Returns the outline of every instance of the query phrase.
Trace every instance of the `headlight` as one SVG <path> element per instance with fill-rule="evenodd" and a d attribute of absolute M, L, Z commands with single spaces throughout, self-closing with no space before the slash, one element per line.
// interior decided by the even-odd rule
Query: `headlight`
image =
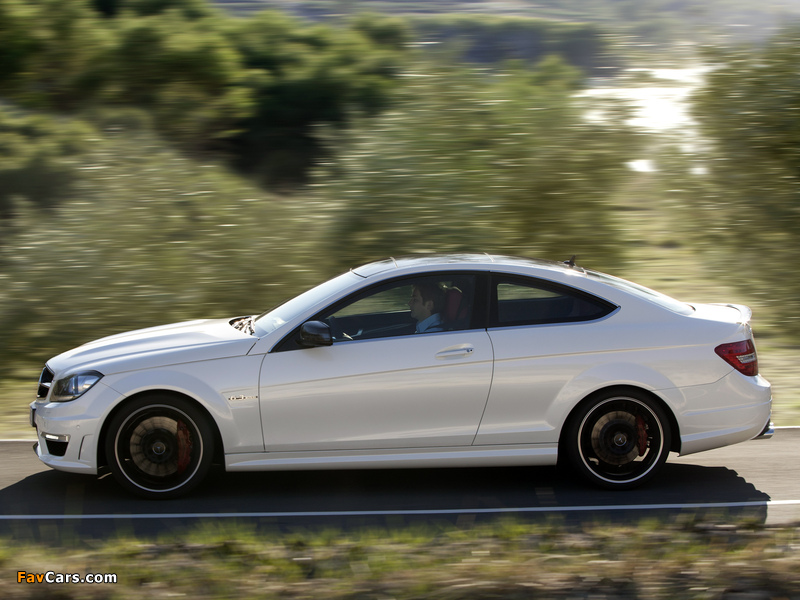
<path fill-rule="evenodd" d="M 101 373 L 94 371 L 89 371 L 68 375 L 67 377 L 57 380 L 53 385 L 50 401 L 63 402 L 71 401 L 79 397 L 93 387 L 103 376 Z"/>

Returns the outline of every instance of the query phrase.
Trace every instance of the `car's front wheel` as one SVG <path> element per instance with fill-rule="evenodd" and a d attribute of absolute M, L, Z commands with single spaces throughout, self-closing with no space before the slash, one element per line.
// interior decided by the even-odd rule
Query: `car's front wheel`
<path fill-rule="evenodd" d="M 669 420 L 661 407 L 647 395 L 634 392 L 616 393 L 612 392 L 596 397 L 581 408 L 570 420 L 564 441 L 567 456 L 571 463 L 582 475 L 595 484 L 608 489 L 630 489 L 642 484 L 656 473 L 667 459 L 670 449 L 671 434 Z"/>
<path fill-rule="evenodd" d="M 137 398 L 125 405 L 112 419 L 107 430 L 105 446 L 109 466 L 116 480 L 126 489 L 145 498 L 164 499 L 177 497 L 193 489 L 205 476 L 210 468 L 214 450 L 214 436 L 206 416 L 186 399 L 166 395 Z"/>

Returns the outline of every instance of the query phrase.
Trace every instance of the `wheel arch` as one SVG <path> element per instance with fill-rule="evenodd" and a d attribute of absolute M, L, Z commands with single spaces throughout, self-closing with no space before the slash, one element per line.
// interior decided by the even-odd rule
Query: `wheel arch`
<path fill-rule="evenodd" d="M 608 394 L 643 394 L 658 404 L 669 420 L 671 437 L 670 442 L 670 451 L 680 452 L 681 446 L 680 428 L 674 412 L 666 401 L 653 391 L 634 385 L 612 385 L 597 389 L 585 397 L 571 409 L 561 429 L 558 442 L 560 460 L 563 454 L 561 451 L 569 426 L 573 420 L 586 406 L 595 402 L 600 396 Z"/>
<path fill-rule="evenodd" d="M 105 442 L 109 426 L 116 414 L 133 401 L 149 396 L 158 397 L 170 396 L 188 401 L 203 414 L 212 430 L 214 437 L 214 453 L 213 462 L 224 464 L 224 450 L 222 436 L 218 424 L 206 407 L 194 397 L 174 390 L 164 389 L 151 389 L 134 394 L 117 403 L 104 419 L 100 432 L 97 445 L 97 467 L 109 466 L 105 451 Z"/>

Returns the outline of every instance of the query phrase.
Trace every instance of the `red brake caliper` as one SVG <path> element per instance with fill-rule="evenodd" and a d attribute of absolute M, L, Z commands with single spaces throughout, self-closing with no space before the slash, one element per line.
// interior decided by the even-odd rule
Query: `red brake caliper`
<path fill-rule="evenodd" d="M 636 418 L 638 437 L 638 444 L 639 456 L 643 456 L 647 450 L 648 440 L 646 425 L 643 418 L 641 416 L 637 416 Z"/>
<path fill-rule="evenodd" d="M 178 421 L 177 426 L 178 456 L 178 473 L 181 473 L 188 467 L 191 460 L 192 446 L 192 439 L 187 425 L 182 421 Z"/>

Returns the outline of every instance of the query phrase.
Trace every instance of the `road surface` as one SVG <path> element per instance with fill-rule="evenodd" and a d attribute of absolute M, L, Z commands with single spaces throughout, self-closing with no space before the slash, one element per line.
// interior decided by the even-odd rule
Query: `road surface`
<path fill-rule="evenodd" d="M 779 429 L 771 440 L 759 440 L 685 457 L 672 456 L 656 480 L 629 492 L 611 492 L 589 487 L 554 468 L 538 467 L 251 473 L 214 473 L 201 488 L 183 498 L 170 501 L 146 501 L 130 496 L 118 487 L 110 475 L 98 477 L 54 472 L 39 462 L 32 450 L 32 442 L 0 442 L 0 534 L 31 540 L 44 540 L 66 535 L 108 537 L 126 533 L 156 535 L 191 527 L 202 521 L 234 521 L 256 527 L 284 530 L 319 526 L 341 528 L 368 526 L 392 527 L 415 523 L 469 523 L 508 515 L 533 520 L 561 519 L 565 522 L 599 520 L 632 522 L 651 517 L 671 519 L 682 513 L 722 515 L 722 519 L 743 516 L 768 524 L 800 524 L 800 428 Z"/>

